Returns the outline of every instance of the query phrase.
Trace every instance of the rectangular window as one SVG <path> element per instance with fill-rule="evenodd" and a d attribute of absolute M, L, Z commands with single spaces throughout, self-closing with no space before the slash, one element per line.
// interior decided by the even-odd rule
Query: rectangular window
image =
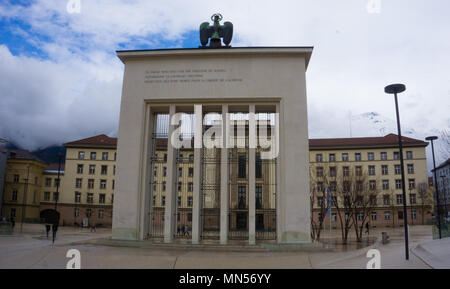
<path fill-rule="evenodd" d="M 100 209 L 98 213 L 98 219 L 103 219 L 104 215 L 104 210 Z"/>
<path fill-rule="evenodd" d="M 193 177 L 194 171 L 194 170 L 191 166 L 188 170 L 188 177 Z"/>
<path fill-rule="evenodd" d="M 402 174 L 401 173 L 401 166 L 399 165 L 394 165 L 395 174 L 398 175 Z"/>
<path fill-rule="evenodd" d="M 182 207 L 181 206 L 182 199 L 181 196 L 178 196 L 177 199 L 177 203 L 178 207 Z"/>
<path fill-rule="evenodd" d="M 325 198 L 321 197 L 318 197 L 317 200 L 317 204 L 320 208 L 323 204 L 323 199 Z"/>
<path fill-rule="evenodd" d="M 316 154 L 316 162 L 322 162 L 323 158 L 322 159 L 322 154 Z"/>
<path fill-rule="evenodd" d="M 107 165 L 102 165 L 101 168 L 101 173 L 102 175 L 106 175 L 107 173 Z"/>
<path fill-rule="evenodd" d="M 86 208 L 86 217 L 91 217 L 92 213 L 92 209 L 88 208 L 87 210 Z"/>
<path fill-rule="evenodd" d="M 335 162 L 335 154 L 329 154 L 329 162 Z"/>
<path fill-rule="evenodd" d="M 83 164 L 78 164 L 77 167 L 77 174 L 83 174 Z"/>
<path fill-rule="evenodd" d="M 387 160 L 387 153 L 385 152 L 381 152 L 380 155 L 380 159 L 383 160 Z"/>
<path fill-rule="evenodd" d="M 163 190 L 165 193 L 166 189 L 166 182 L 165 181 L 161 184 L 163 184 Z"/>
<path fill-rule="evenodd" d="M 114 164 L 113 169 L 113 175 L 115 175 L 116 171 L 116 166 Z"/>
<path fill-rule="evenodd" d="M 316 176 L 319 177 L 323 177 L 323 167 L 317 167 L 316 170 Z"/>
<path fill-rule="evenodd" d="M 182 177 L 182 171 L 183 173 L 182 167 L 179 167 L 178 170 L 178 177 Z"/>
<path fill-rule="evenodd" d="M 106 189 L 106 182 L 108 181 L 104 180 L 100 180 L 100 189 Z"/>
<path fill-rule="evenodd" d="M 242 209 L 246 208 L 246 187 L 244 186 L 239 186 L 238 189 L 238 208 Z"/>
<path fill-rule="evenodd" d="M 75 192 L 75 201 L 76 203 L 80 203 L 81 201 L 81 193 L 79 192 Z"/>
<path fill-rule="evenodd" d="M 189 196 L 187 200 L 188 200 L 188 207 L 192 207 L 193 201 L 193 200 L 192 196 Z"/>
<path fill-rule="evenodd" d="M 74 208 L 74 217 L 78 217 L 79 215 L 79 209 L 78 208 Z"/>
<path fill-rule="evenodd" d="M 415 179 L 410 179 L 408 180 L 409 188 L 410 190 L 415 189 Z"/>
<path fill-rule="evenodd" d="M 398 205 L 403 204 L 403 198 L 402 194 L 397 194 L 396 197 L 396 201 Z"/>
<path fill-rule="evenodd" d="M 166 177 L 167 175 L 167 167 L 163 167 L 163 176 Z"/>
<path fill-rule="evenodd" d="M 383 204 L 386 205 L 390 205 L 390 196 L 388 195 L 384 195 L 383 198 Z"/>
<path fill-rule="evenodd" d="M 370 204 L 373 205 L 377 205 L 377 199 L 376 195 L 371 195 L 370 198 Z"/>
<path fill-rule="evenodd" d="M 46 187 L 50 187 L 52 182 L 52 179 L 50 178 L 46 178 L 45 181 L 45 185 Z"/>
<path fill-rule="evenodd" d="M 362 176 L 362 167 L 360 166 L 356 166 L 355 169 L 356 176 Z"/>
<path fill-rule="evenodd" d="M 255 160 L 255 178 L 262 178 L 262 163 L 261 156 L 258 154 L 257 153 Z"/>
<path fill-rule="evenodd" d="M 416 211 L 415 210 L 411 210 L 411 219 L 413 219 L 413 220 L 417 218 Z"/>
<path fill-rule="evenodd" d="M 108 152 L 103 152 L 102 155 L 102 160 L 108 160 Z"/>
<path fill-rule="evenodd" d="M 395 179 L 396 189 L 402 189 L 402 184 L 401 179 L 397 179 L 396 181 Z"/>
<path fill-rule="evenodd" d="M 349 167 L 343 167 L 343 175 L 345 176 L 349 176 Z"/>
<path fill-rule="evenodd" d="M 256 186 L 255 191 L 256 205 L 256 209 L 262 209 L 262 186 Z"/>
<path fill-rule="evenodd" d="M 18 197 L 18 192 L 17 190 L 13 190 L 12 193 L 12 195 L 11 200 L 13 201 L 17 201 Z"/>
<path fill-rule="evenodd" d="M 238 177 L 241 178 L 245 178 L 246 176 L 246 156 L 244 155 L 240 155 L 238 158 Z"/>
<path fill-rule="evenodd" d="M 55 201 L 55 202 L 59 200 L 59 192 L 54 192 L 53 195 L 53 201 Z"/>
<path fill-rule="evenodd" d="M 194 161 L 194 156 L 195 155 L 191 154 L 189 156 L 189 163 L 193 163 Z"/>
<path fill-rule="evenodd" d="M 337 190 L 337 183 L 333 181 L 331 182 L 330 183 L 330 190 L 334 192 Z"/>
<path fill-rule="evenodd" d="M 399 220 L 403 220 L 403 211 L 398 211 L 398 218 Z"/>
<path fill-rule="evenodd" d="M 324 186 L 322 182 L 318 182 L 317 185 L 317 191 L 319 192 L 323 192 L 324 190 Z"/>
<path fill-rule="evenodd" d="M 368 167 L 369 171 L 368 169 L 369 175 L 375 175 L 376 174 L 375 167 L 376 166 L 370 166 Z"/>
<path fill-rule="evenodd" d="M 376 212 L 372 212 L 371 215 L 371 219 L 372 221 L 376 221 L 377 219 L 377 213 Z"/>
<path fill-rule="evenodd" d="M 410 204 L 416 204 L 416 194 L 410 194 Z"/>
<path fill-rule="evenodd" d="M 182 182 L 178 182 L 178 191 L 181 191 L 182 189 Z"/>
<path fill-rule="evenodd" d="M 348 153 L 342 153 L 342 161 L 348 161 Z"/>
<path fill-rule="evenodd" d="M 95 165 L 89 165 L 89 174 L 95 174 Z"/>
<path fill-rule="evenodd" d="M 383 180 L 382 183 L 383 190 L 388 190 L 389 188 L 389 180 Z"/>
<path fill-rule="evenodd" d="M 163 196 L 162 199 L 162 206 L 165 206 L 166 200 L 165 196 Z"/>
<path fill-rule="evenodd" d="M 19 183 L 19 177 L 20 179 L 19 175 L 15 174 L 14 177 L 13 182 L 15 183 Z"/>
<path fill-rule="evenodd" d="M 88 193 L 87 196 L 87 203 L 93 203 L 93 194 L 92 193 Z"/>
<path fill-rule="evenodd" d="M 399 160 L 400 159 L 400 155 L 399 152 L 394 152 L 393 155 L 394 160 Z"/>
<path fill-rule="evenodd" d="M 106 195 L 104 194 L 99 194 L 99 203 L 104 204 L 106 199 Z"/>
<path fill-rule="evenodd" d="M 361 161 L 361 153 L 355 153 L 355 161 Z"/>
<path fill-rule="evenodd" d="M 15 216 L 16 218 L 16 208 L 11 208 L 10 213 L 10 217 L 14 218 Z"/>
<path fill-rule="evenodd" d="M 376 190 L 376 181 L 374 180 L 370 180 L 369 183 L 369 189 L 372 190 Z"/>
<path fill-rule="evenodd" d="M 191 192 L 193 191 L 193 184 L 194 183 L 190 182 L 188 184 L 188 191 Z"/>
<path fill-rule="evenodd" d="M 84 151 L 79 151 L 78 154 L 78 159 L 83 160 L 85 156 L 85 155 Z"/>
<path fill-rule="evenodd" d="M 368 159 L 369 161 L 373 161 L 374 159 L 374 153 L 372 152 L 368 152 Z"/>
<path fill-rule="evenodd" d="M 91 152 L 90 155 L 90 159 L 92 160 L 96 160 L 96 152 Z"/>
<path fill-rule="evenodd" d="M 337 213 L 332 213 L 331 218 L 332 222 L 336 222 L 337 220 Z"/>
<path fill-rule="evenodd" d="M 94 179 L 88 179 L 88 188 L 93 189 L 94 187 Z"/>
<path fill-rule="evenodd" d="M 81 178 L 77 178 L 76 181 L 75 187 L 77 188 L 81 188 L 82 186 L 82 179 Z"/>
<path fill-rule="evenodd" d="M 332 177 L 336 177 L 337 173 L 335 172 L 337 172 L 336 167 L 330 167 L 330 176 Z"/>
<path fill-rule="evenodd" d="M 408 174 L 414 174 L 414 165 L 412 164 L 408 164 L 407 166 L 407 170 Z"/>
<path fill-rule="evenodd" d="M 406 151 L 406 158 L 409 159 L 413 159 L 413 155 L 412 151 Z"/>
<path fill-rule="evenodd" d="M 382 174 L 383 175 L 388 175 L 388 166 L 387 165 L 383 165 L 381 166 Z"/>
<path fill-rule="evenodd" d="M 50 192 L 44 192 L 44 201 L 50 201 Z"/>
<path fill-rule="evenodd" d="M 390 212 L 389 211 L 385 211 L 384 214 L 384 219 L 386 220 L 390 220 Z"/>
<path fill-rule="evenodd" d="M 55 180 L 54 178 L 54 187 L 59 187 L 60 185 L 60 179 L 56 178 Z"/>

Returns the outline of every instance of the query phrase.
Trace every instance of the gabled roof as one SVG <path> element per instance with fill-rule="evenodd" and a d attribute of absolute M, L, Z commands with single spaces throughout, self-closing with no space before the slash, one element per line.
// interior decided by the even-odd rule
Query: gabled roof
<path fill-rule="evenodd" d="M 69 147 L 92 147 L 99 148 L 97 147 L 106 148 L 116 148 L 117 146 L 117 138 L 109 137 L 104 134 L 103 134 L 91 137 L 70 142 L 62 144 L 64 145 L 62 146 Z"/>
<path fill-rule="evenodd" d="M 370 137 L 348 138 L 337 138 L 315 139 L 310 139 L 309 142 L 310 149 L 352 148 L 363 147 L 398 147 L 398 135 L 394 134 L 389 134 L 382 137 Z M 403 145 L 407 147 L 408 146 L 426 146 L 429 144 L 421 140 L 411 138 L 402 136 Z"/>
<path fill-rule="evenodd" d="M 440 164 L 440 165 L 436 167 L 436 171 L 437 170 L 439 169 L 450 165 L 450 158 L 448 159 L 444 162 Z M 434 168 L 432 171 L 434 172 Z"/>

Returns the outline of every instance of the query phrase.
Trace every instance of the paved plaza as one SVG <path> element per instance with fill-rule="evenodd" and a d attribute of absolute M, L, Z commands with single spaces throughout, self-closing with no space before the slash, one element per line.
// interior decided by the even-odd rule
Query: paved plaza
<path fill-rule="evenodd" d="M 412 241 L 411 246 L 412 250 L 409 261 L 404 261 L 403 228 L 386 228 L 382 230 L 388 232 L 391 240 L 390 244 L 382 245 L 379 240 L 368 247 L 358 249 L 353 244 L 346 248 L 338 246 L 328 245 L 323 248 L 316 246 L 268 251 L 261 246 L 235 245 L 225 247 L 217 245 L 201 245 L 194 247 L 188 245 L 178 244 L 168 246 L 163 244 L 152 244 L 148 242 L 117 242 L 110 239 L 111 229 L 97 229 L 95 233 L 87 229 L 61 227 L 54 246 L 50 236 L 47 240 L 43 225 L 24 224 L 22 234 L 18 223 L 14 235 L 6 236 L 0 236 L 0 268 L 65 268 L 69 259 L 65 256 L 69 249 L 78 249 L 81 254 L 81 268 L 147 268 L 170 269 L 231 268 L 235 269 L 246 268 L 264 269 L 269 268 L 365 268 L 368 261 L 366 254 L 370 248 L 380 249 L 381 255 L 381 268 L 410 268 L 425 269 L 433 266 L 444 267 L 449 263 L 436 261 L 433 255 L 441 249 L 448 254 L 450 245 L 449 239 L 443 240 L 437 245 L 433 246 L 430 226 L 413 226 L 410 233 Z M 374 239 L 381 235 L 381 229 L 372 230 L 370 237 Z M 325 241 L 330 238 L 330 231 L 325 231 L 323 237 Z M 331 235 L 335 236 L 341 231 L 332 231 Z"/>

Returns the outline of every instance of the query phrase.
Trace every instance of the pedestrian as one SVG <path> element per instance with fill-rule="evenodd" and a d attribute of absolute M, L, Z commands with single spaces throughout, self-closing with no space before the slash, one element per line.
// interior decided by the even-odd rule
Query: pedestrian
<path fill-rule="evenodd" d="M 186 224 L 185 230 L 185 234 L 188 238 L 189 236 L 189 228 Z"/>
<path fill-rule="evenodd" d="M 56 237 L 56 233 L 58 229 L 58 224 L 56 223 L 55 222 L 52 226 L 53 240 L 53 244 L 54 242 Z"/>
<path fill-rule="evenodd" d="M 180 225 L 178 225 L 177 228 L 177 236 L 181 235 L 180 234 L 181 228 L 180 230 Z"/>
<path fill-rule="evenodd" d="M 366 232 L 364 233 L 369 234 L 369 223 L 367 223 L 365 224 Z"/>
<path fill-rule="evenodd" d="M 15 222 L 13 217 L 11 217 L 10 220 L 13 231 L 14 230 Z"/>
<path fill-rule="evenodd" d="M 48 240 L 49 233 L 51 229 L 51 228 L 50 224 L 45 224 L 46 232 L 46 236 Z"/>

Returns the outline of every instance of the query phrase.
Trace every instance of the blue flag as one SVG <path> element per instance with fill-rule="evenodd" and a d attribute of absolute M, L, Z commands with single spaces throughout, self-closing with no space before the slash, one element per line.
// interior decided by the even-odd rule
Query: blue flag
<path fill-rule="evenodd" d="M 330 216 L 331 214 L 331 203 L 330 188 L 328 188 L 327 191 L 327 211 L 326 216 Z"/>

